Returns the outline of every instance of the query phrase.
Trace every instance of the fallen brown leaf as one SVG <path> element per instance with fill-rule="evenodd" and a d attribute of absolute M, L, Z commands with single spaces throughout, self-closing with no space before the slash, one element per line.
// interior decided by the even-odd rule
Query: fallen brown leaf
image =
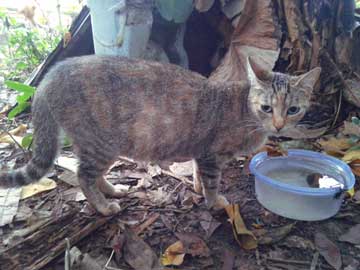
<path fill-rule="evenodd" d="M 206 233 L 206 238 L 210 238 L 213 233 L 213 232 L 222 224 L 215 219 L 214 219 L 208 211 L 205 211 L 201 213 L 200 218 L 200 224 L 205 231 Z"/>
<path fill-rule="evenodd" d="M 348 242 L 353 244 L 358 245 L 360 244 L 360 224 L 358 224 L 352 227 L 344 234 L 339 237 L 339 240 L 342 241 Z"/>
<path fill-rule="evenodd" d="M 345 155 L 344 154 L 344 152 L 352 146 L 349 142 L 349 139 L 347 138 L 341 138 L 332 137 L 325 139 L 326 138 L 321 138 L 318 142 L 323 150 L 330 155 L 339 156 Z"/>
<path fill-rule="evenodd" d="M 342 156 L 342 160 L 348 163 L 350 163 L 354 161 L 358 161 L 356 160 L 360 159 L 360 150 L 358 149 L 356 150 L 351 150 L 347 151 L 343 157 Z"/>
<path fill-rule="evenodd" d="M 234 253 L 229 250 L 230 249 L 225 248 L 224 251 L 223 256 L 223 260 L 222 258 L 223 264 L 221 270 L 232 270 L 235 261 L 235 257 Z"/>
<path fill-rule="evenodd" d="M 324 257 L 327 262 L 336 269 L 341 269 L 342 263 L 341 255 L 339 249 L 332 241 L 327 238 L 325 234 L 321 233 L 316 233 L 315 236 L 315 245 L 320 254 Z"/>
<path fill-rule="evenodd" d="M 353 201 L 354 200 L 356 204 L 360 204 L 360 190 L 357 190 L 354 195 L 353 197 Z"/>
<path fill-rule="evenodd" d="M 263 234 L 258 237 L 258 244 L 264 245 L 268 244 L 272 244 L 277 242 L 281 240 L 287 236 L 291 231 L 295 224 L 296 223 L 292 223 L 287 225 L 271 229 L 267 231 Z"/>
<path fill-rule="evenodd" d="M 291 235 L 293 236 L 286 237 L 286 239 L 280 243 L 279 244 L 279 245 L 288 247 L 289 248 L 296 248 L 304 250 L 315 250 L 315 246 L 312 241 L 309 240 L 295 235 Z"/>
<path fill-rule="evenodd" d="M 175 162 L 171 165 L 169 166 L 169 170 L 176 175 L 181 176 L 192 176 L 193 172 L 193 161 L 186 161 L 188 162 L 183 162 L 179 163 Z"/>
<path fill-rule="evenodd" d="M 283 156 L 287 156 L 287 154 L 288 154 L 286 150 L 280 148 L 280 146 L 275 144 L 267 144 L 265 147 L 266 151 L 268 156 L 273 157 Z"/>
<path fill-rule="evenodd" d="M 344 128 L 342 132 L 345 135 L 353 135 L 360 136 L 360 126 L 353 123 L 349 121 L 344 121 Z"/>
<path fill-rule="evenodd" d="M 176 237 L 183 243 L 185 251 L 185 253 L 190 254 L 193 256 L 197 256 L 206 257 L 210 256 L 210 251 L 206 244 L 201 238 L 196 235 L 192 233 L 175 233 Z"/>
<path fill-rule="evenodd" d="M 230 221 L 233 226 L 233 230 L 234 236 L 237 241 L 242 248 L 246 249 L 255 249 L 257 246 L 257 242 L 256 238 L 252 232 L 247 229 L 239 211 L 239 205 L 235 204 L 236 205 L 226 205 L 225 209 L 230 219 Z"/>
<path fill-rule="evenodd" d="M 360 159 L 357 159 L 352 161 L 347 165 L 349 165 L 352 171 L 355 175 L 360 176 Z"/>
<path fill-rule="evenodd" d="M 185 250 L 182 242 L 180 241 L 178 241 L 168 247 L 165 251 L 161 258 L 161 262 L 163 266 L 172 265 L 177 265 L 177 266 L 182 264 L 184 259 L 185 254 Z"/>
<path fill-rule="evenodd" d="M 155 253 L 148 244 L 147 244 L 139 237 L 135 233 L 130 230 L 126 230 L 124 233 L 125 237 L 125 243 L 123 247 L 123 255 L 125 260 L 129 265 L 135 269 L 147 270 L 151 270 L 160 269 L 159 261 Z"/>
<path fill-rule="evenodd" d="M 133 230 L 134 231 L 137 236 L 145 230 L 159 218 L 160 214 L 158 213 L 151 213 L 148 217 L 146 221 L 135 227 Z"/>

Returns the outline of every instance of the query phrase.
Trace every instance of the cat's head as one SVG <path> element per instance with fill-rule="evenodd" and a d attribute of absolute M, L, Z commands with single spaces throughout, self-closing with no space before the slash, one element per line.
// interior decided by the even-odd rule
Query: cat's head
<path fill-rule="evenodd" d="M 250 83 L 249 101 L 251 109 L 269 135 L 276 136 L 285 136 L 290 137 L 294 129 L 298 123 L 303 117 L 310 105 L 310 100 L 314 87 L 320 76 L 321 68 L 317 67 L 302 75 L 298 76 L 292 76 L 280 73 L 270 71 L 261 64 L 253 59 L 249 58 L 247 62 L 248 79 Z"/>

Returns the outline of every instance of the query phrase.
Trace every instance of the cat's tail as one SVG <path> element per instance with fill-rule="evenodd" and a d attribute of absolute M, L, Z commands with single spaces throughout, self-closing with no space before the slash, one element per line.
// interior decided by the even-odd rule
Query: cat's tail
<path fill-rule="evenodd" d="M 58 136 L 59 128 L 53 117 L 43 94 L 38 90 L 35 95 L 35 97 L 32 106 L 32 113 L 33 117 L 32 120 L 34 127 L 33 154 L 31 160 L 23 167 L 12 171 L 0 173 L 0 187 L 9 187 L 22 186 L 36 181 L 43 177 L 49 170 L 53 164 L 57 154 L 59 137 Z"/>

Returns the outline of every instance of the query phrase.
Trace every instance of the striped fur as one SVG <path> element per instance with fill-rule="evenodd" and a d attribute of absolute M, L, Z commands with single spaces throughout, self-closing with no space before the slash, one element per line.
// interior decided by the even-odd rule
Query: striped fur
<path fill-rule="evenodd" d="M 265 90 L 251 80 L 251 88 L 247 82 L 229 82 L 223 83 L 211 82 L 197 74 L 170 64 L 161 64 L 154 62 L 106 56 L 84 56 L 66 60 L 58 64 L 47 73 L 36 92 L 33 104 L 34 146 L 33 157 L 25 167 L 15 171 L 2 173 L 0 177 L 0 186 L 9 186 L 23 185 L 38 180 L 50 169 L 56 156 L 58 145 L 58 132 L 61 128 L 73 141 L 74 150 L 79 158 L 78 179 L 83 192 L 95 209 L 104 215 L 116 214 L 120 209 L 119 205 L 109 202 L 104 196 L 120 197 L 125 195 L 104 179 L 103 175 L 120 154 L 137 160 L 152 161 L 184 161 L 193 159 L 196 165 L 194 174 L 196 190 L 202 189 L 208 206 L 214 205 L 218 197 L 217 192 L 223 166 L 228 159 L 237 154 L 249 154 L 262 145 L 271 130 L 267 125 L 269 119 L 259 112 L 259 107 L 263 101 L 277 101 L 271 97 L 287 92 L 287 97 L 276 106 L 282 108 L 289 98 L 293 99 L 291 78 L 289 88 L 283 75 L 275 75 L 272 91 Z M 307 87 L 300 86 L 304 81 L 300 79 L 298 83 L 297 91 Z"/>

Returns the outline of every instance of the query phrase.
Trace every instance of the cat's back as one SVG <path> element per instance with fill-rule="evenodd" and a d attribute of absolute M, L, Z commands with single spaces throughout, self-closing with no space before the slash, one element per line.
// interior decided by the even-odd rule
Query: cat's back
<path fill-rule="evenodd" d="M 121 92 L 139 89 L 152 92 L 157 91 L 177 91 L 183 89 L 190 88 L 194 91 L 202 88 L 206 78 L 197 73 L 182 68 L 176 65 L 137 59 L 130 59 L 125 57 L 115 56 L 104 56 L 91 55 L 85 56 L 69 58 L 55 65 L 46 75 L 39 88 L 47 88 L 48 95 L 58 95 L 67 90 L 75 91 L 81 89 L 96 89 L 96 91 L 119 91 L 121 86 Z"/>

